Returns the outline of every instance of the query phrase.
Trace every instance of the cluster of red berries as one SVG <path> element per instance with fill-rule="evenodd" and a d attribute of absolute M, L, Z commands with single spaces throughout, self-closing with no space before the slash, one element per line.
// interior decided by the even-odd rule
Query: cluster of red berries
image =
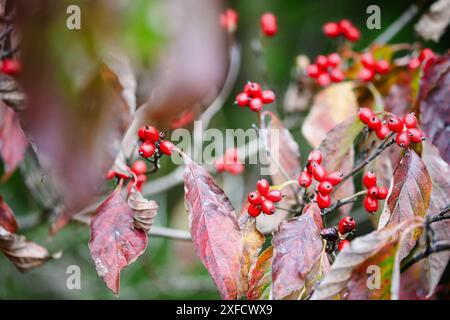
<path fill-rule="evenodd" d="M 278 29 L 276 16 L 272 13 L 266 13 L 261 16 L 260 22 L 261 24 L 261 30 L 264 35 L 268 37 L 272 37 L 276 35 Z"/>
<path fill-rule="evenodd" d="M 375 131 L 378 138 L 382 140 L 383 140 L 389 135 L 390 131 L 389 127 L 380 120 L 374 113 L 371 109 L 367 108 L 360 108 L 358 115 L 359 115 L 359 119 L 365 124 L 366 124 L 369 130 L 374 131 Z"/>
<path fill-rule="evenodd" d="M 230 33 L 234 32 L 237 28 L 238 19 L 238 15 L 236 11 L 232 9 L 226 9 L 220 16 L 220 25 Z"/>
<path fill-rule="evenodd" d="M 409 69 L 412 70 L 419 68 L 422 63 L 425 63 L 425 67 L 432 63 L 437 59 L 437 55 L 430 49 L 428 48 L 424 48 L 418 57 L 414 57 L 409 61 L 408 66 Z"/>
<path fill-rule="evenodd" d="M 215 161 L 215 167 L 217 172 L 222 172 L 226 171 L 232 174 L 233 175 L 237 175 L 241 174 L 244 170 L 244 165 L 239 161 L 237 149 L 235 148 L 230 148 L 228 149 L 227 149 L 224 155 Z"/>
<path fill-rule="evenodd" d="M 139 128 L 138 132 L 138 136 L 141 143 L 138 151 L 140 156 L 145 158 L 149 158 L 153 156 L 156 152 L 159 157 L 161 154 L 170 155 L 175 147 L 173 143 L 167 140 L 163 140 L 165 134 L 164 132 L 160 132 L 155 128 L 151 126 L 147 125 Z"/>
<path fill-rule="evenodd" d="M 122 179 L 126 180 L 132 178 L 132 180 L 128 184 L 127 190 L 130 192 L 134 184 L 137 191 L 142 191 L 142 185 L 148 180 L 146 175 L 147 171 L 147 166 L 144 160 L 137 160 L 132 164 L 131 170 L 128 166 L 126 167 L 127 173 L 118 172 L 118 171 L 111 170 L 107 173 L 106 178 L 108 180 L 115 178 Z M 135 174 L 133 176 L 131 172 Z"/>
<path fill-rule="evenodd" d="M 260 112 L 262 109 L 264 104 L 269 104 L 275 101 L 276 95 L 272 90 L 262 90 L 261 85 L 255 82 L 251 82 L 249 81 L 244 87 L 242 92 L 237 95 L 235 101 L 236 104 L 241 107 L 248 107 L 254 112 Z"/>
<path fill-rule="evenodd" d="M 375 213 L 378 209 L 378 200 L 383 200 L 387 198 L 388 192 L 388 188 L 384 186 L 377 186 L 377 178 L 375 172 L 369 171 L 364 174 L 363 179 L 363 184 L 367 189 L 367 194 L 364 199 L 363 203 L 365 210 L 369 213 Z"/>
<path fill-rule="evenodd" d="M 315 60 L 315 64 L 310 64 L 307 68 L 307 72 L 308 76 L 314 79 L 319 86 L 326 86 L 333 82 L 339 83 L 345 79 L 345 75 L 343 71 L 339 69 L 339 65 L 341 61 L 340 55 L 336 53 L 332 53 L 327 56 L 323 55 L 319 55 Z"/>
<path fill-rule="evenodd" d="M 354 26 L 349 20 L 345 19 L 338 22 L 328 22 L 323 25 L 323 31 L 325 35 L 331 38 L 335 38 L 342 35 L 348 40 L 352 42 L 357 42 L 360 38 L 360 33 L 359 29 Z"/>
<path fill-rule="evenodd" d="M 335 227 L 327 228 L 323 229 L 320 234 L 322 238 L 327 241 L 327 247 L 332 251 L 334 251 L 335 245 L 338 241 L 338 251 L 342 251 L 344 247 L 348 245 L 350 242 L 344 238 L 351 233 L 356 229 L 356 223 L 353 217 L 347 216 L 340 220 L 338 225 L 338 229 L 334 228 Z"/>
<path fill-rule="evenodd" d="M 265 179 L 259 179 L 256 185 L 257 190 L 249 193 L 247 198 L 249 203 L 247 211 L 249 215 L 253 217 L 257 217 L 262 212 L 267 215 L 271 215 L 275 212 L 276 208 L 274 203 L 281 201 L 283 197 L 281 191 L 277 190 L 270 190 L 270 186 L 269 182 Z"/>
<path fill-rule="evenodd" d="M 1 61 L 0 66 L 0 72 L 5 73 L 11 75 L 15 75 L 21 72 L 22 68 L 22 65 L 20 61 L 16 59 L 5 59 Z"/>
<path fill-rule="evenodd" d="M 385 60 L 381 60 L 383 59 L 377 61 L 374 57 L 371 52 L 367 52 L 360 55 L 361 62 L 364 68 L 359 72 L 358 77 L 361 80 L 367 82 L 372 80 L 375 76 L 375 74 L 384 74 L 388 73 L 390 68 L 389 63 Z"/>
<path fill-rule="evenodd" d="M 328 208 L 331 203 L 330 193 L 332 192 L 334 187 L 342 181 L 343 175 L 341 172 L 337 171 L 332 172 L 328 174 L 325 168 L 321 165 L 322 159 L 322 154 L 319 150 L 314 150 L 310 152 L 308 158 L 308 162 L 306 168 L 300 175 L 298 179 L 299 185 L 304 188 L 308 188 L 311 184 L 314 178 L 319 183 L 317 189 L 316 197 L 316 201 L 318 205 L 321 209 Z"/>

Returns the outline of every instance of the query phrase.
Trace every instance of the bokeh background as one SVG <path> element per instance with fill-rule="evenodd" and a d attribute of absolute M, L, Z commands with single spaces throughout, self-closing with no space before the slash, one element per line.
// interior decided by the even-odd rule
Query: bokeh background
<path fill-rule="evenodd" d="M 0 299 L 217 299 L 219 296 L 210 277 L 195 254 L 191 243 L 150 237 L 148 249 L 136 262 L 122 272 L 120 297 L 114 296 L 97 275 L 88 248 L 89 231 L 87 227 L 73 222 L 53 237 L 48 237 L 48 222 L 34 223 L 43 216 L 42 209 L 32 196 L 24 183 L 24 171 L 18 170 L 6 184 L 0 184 L 0 192 L 16 214 L 23 234 L 53 251 L 63 250 L 63 257 L 22 275 L 4 256 L 0 254 Z M 235 86 L 222 109 L 213 119 L 210 126 L 224 130 L 228 128 L 249 128 L 256 120 L 252 113 L 239 110 L 233 105 L 234 98 L 247 80 L 261 81 L 251 46 L 252 40 L 259 36 L 259 19 L 262 13 L 270 11 L 278 16 L 279 33 L 276 37 L 265 42 L 267 70 L 281 103 L 285 92 L 292 80 L 297 55 L 304 54 L 312 58 L 321 53 L 330 53 L 336 49 L 336 41 L 325 38 L 321 30 L 323 23 L 348 18 L 362 31 L 362 38 L 355 46 L 356 50 L 365 48 L 393 21 L 401 15 L 414 2 L 405 0 L 394 1 L 336 0 L 307 1 L 293 0 L 243 0 L 222 2 L 222 8 L 232 7 L 240 14 L 236 36 L 241 46 L 241 66 Z M 165 33 L 165 26 L 173 17 L 169 11 L 160 9 L 164 1 L 149 0 L 121 1 L 113 0 L 118 6 L 123 23 L 120 33 L 123 37 L 121 43 L 140 63 L 156 68 L 158 52 L 163 51 L 173 35 Z M 183 187 L 179 185 L 168 192 L 152 195 L 160 204 L 156 225 L 167 226 L 187 230 L 188 220 L 183 201 Z M 230 196 L 238 211 L 242 200 L 242 195 L 251 190 L 258 175 L 257 167 L 248 165 L 243 176 L 235 177 L 226 174 L 217 178 L 218 182 Z M 367 7 L 374 3 L 381 7 L 382 30 L 369 30 L 365 27 Z M 81 290 L 70 290 L 66 289 L 67 269 L 71 265 L 78 265 L 81 270 Z M 391 43 L 419 41 L 412 27 L 418 19 L 414 19 L 392 39 Z M 307 113 L 299 112 L 291 116 L 297 118 L 299 125 L 290 130 L 299 143 L 304 155 L 311 149 L 301 135 L 301 121 Z M 194 5 L 188 13 L 193 23 L 202 19 L 219 19 L 218 16 L 208 16 L 206 12 L 196 9 Z M 448 49 L 450 39 L 448 29 L 440 43 L 424 43 L 438 52 Z M 370 231 L 371 224 L 358 209 L 355 217 L 360 224 L 358 233 Z M 155 177 L 163 175 L 174 169 L 170 161 L 164 160 L 160 171 Z M 70 49 L 61 46 L 61 54 L 77 57 Z M 81 0 L 82 15 L 92 7 Z M 101 3 L 95 7 L 101 16 Z"/>

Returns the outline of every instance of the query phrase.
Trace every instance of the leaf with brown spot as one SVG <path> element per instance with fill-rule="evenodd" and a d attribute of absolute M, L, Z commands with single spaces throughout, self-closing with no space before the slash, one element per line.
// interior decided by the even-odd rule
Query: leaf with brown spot
<path fill-rule="evenodd" d="M 323 228 L 321 213 L 318 205 L 314 203 L 306 206 L 301 216 L 280 223 L 279 230 L 275 233 L 272 241 L 274 250 L 274 256 L 272 268 L 273 289 L 273 299 L 283 299 L 289 296 L 291 297 L 295 295 L 300 296 L 301 292 L 305 290 L 306 278 L 321 257 L 323 249 L 323 241 L 320 236 L 320 232 Z"/>
<path fill-rule="evenodd" d="M 229 200 L 221 189 L 217 186 L 208 172 L 185 155 L 184 159 L 185 163 L 185 204 L 189 213 L 190 223 L 190 230 L 195 249 L 220 292 L 223 299 L 237 299 L 239 287 L 241 258 L 243 246 L 241 233 L 234 210 Z"/>
<path fill-rule="evenodd" d="M 2 227 L 7 231 L 11 233 L 15 233 L 18 229 L 18 225 L 13 212 L 11 209 L 4 200 L 2 196 L 0 194 L 0 226 Z"/>
<path fill-rule="evenodd" d="M 153 200 L 148 200 L 143 197 L 142 193 L 133 189 L 130 194 L 128 198 L 127 202 L 131 209 L 133 209 L 134 225 L 135 227 L 144 230 L 147 234 L 150 229 L 157 214 L 157 211 L 159 206 L 157 202 Z"/>
<path fill-rule="evenodd" d="M 271 269 L 273 257 L 273 247 L 271 246 L 264 251 L 259 255 L 255 262 L 251 267 L 249 274 L 249 289 L 247 293 L 247 300 L 269 299 L 271 287 L 272 280 L 271 273 Z"/>
<path fill-rule="evenodd" d="M 120 274 L 121 270 L 132 263 L 145 251 L 147 244 L 147 234 L 142 230 L 134 227 L 133 211 L 124 198 L 121 192 L 122 188 L 122 180 L 111 195 L 98 207 L 90 225 L 90 232 L 89 247 L 98 275 L 102 277 L 108 287 L 117 295 L 120 290 Z"/>

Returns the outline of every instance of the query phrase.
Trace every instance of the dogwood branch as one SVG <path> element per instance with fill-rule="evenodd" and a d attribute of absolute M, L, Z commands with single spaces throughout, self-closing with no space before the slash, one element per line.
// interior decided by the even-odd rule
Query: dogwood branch
<path fill-rule="evenodd" d="M 367 193 L 367 190 L 363 190 L 361 191 L 356 193 L 346 198 L 341 199 L 337 201 L 328 208 L 327 208 L 322 211 L 322 215 L 325 215 L 344 205 L 351 203 L 356 201 L 359 196 L 368 194 Z"/>

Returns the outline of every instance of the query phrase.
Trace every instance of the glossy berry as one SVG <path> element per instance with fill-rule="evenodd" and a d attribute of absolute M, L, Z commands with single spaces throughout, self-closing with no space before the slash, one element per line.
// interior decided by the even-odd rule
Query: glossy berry
<path fill-rule="evenodd" d="M 431 58 L 435 58 L 435 54 L 434 53 L 431 49 L 427 48 L 424 48 L 421 52 L 419 56 L 419 60 L 422 62 L 423 61 Z"/>
<path fill-rule="evenodd" d="M 321 193 L 317 193 L 316 197 L 317 203 L 320 209 L 328 208 L 329 207 L 331 203 L 331 199 L 329 195 L 322 195 Z"/>
<path fill-rule="evenodd" d="M 260 112 L 262 110 L 263 104 L 262 100 L 259 98 L 254 98 L 250 100 L 249 107 L 253 112 Z"/>
<path fill-rule="evenodd" d="M 353 26 L 351 22 L 349 22 L 351 21 L 347 19 L 343 19 L 341 20 L 340 20 L 338 24 L 340 29 L 343 30 L 347 29 Z"/>
<path fill-rule="evenodd" d="M 261 29 L 264 35 L 268 37 L 272 37 L 276 35 L 278 29 L 277 26 L 277 22 L 276 17 L 274 14 L 270 13 L 266 13 L 261 16 L 261 21 L 260 19 L 261 25 Z"/>
<path fill-rule="evenodd" d="M 376 62 L 375 68 L 376 72 L 381 74 L 385 74 L 389 72 L 389 63 L 385 60 L 380 60 Z"/>
<path fill-rule="evenodd" d="M 321 229 L 320 235 L 322 238 L 330 242 L 334 242 L 338 240 L 339 236 L 338 230 L 335 228 L 326 228 L 322 230 Z"/>
<path fill-rule="evenodd" d="M 147 170 L 147 166 L 145 161 L 141 160 L 138 160 L 134 162 L 131 168 L 132 172 L 134 172 L 136 175 L 145 174 Z"/>
<path fill-rule="evenodd" d="M 333 189 L 333 185 L 328 181 L 322 181 L 318 186 L 318 190 L 322 195 L 326 195 L 331 193 Z"/>
<path fill-rule="evenodd" d="M 221 14 L 220 19 L 220 24 L 229 32 L 233 32 L 236 30 L 237 26 L 238 19 L 238 15 L 235 10 L 231 9 L 227 9 L 224 13 Z"/>
<path fill-rule="evenodd" d="M 116 176 L 116 172 L 113 170 L 109 170 L 105 177 L 107 180 L 111 180 L 112 179 Z"/>
<path fill-rule="evenodd" d="M 322 87 L 328 86 L 331 83 L 331 79 L 329 74 L 327 73 L 321 73 L 316 80 L 317 85 L 318 85 Z"/>
<path fill-rule="evenodd" d="M 261 86 L 258 83 L 249 81 L 249 82 L 246 83 L 244 87 L 244 93 L 246 93 L 250 96 L 248 97 L 260 97 L 262 90 Z"/>
<path fill-rule="evenodd" d="M 346 39 L 352 42 L 355 42 L 359 40 L 360 38 L 360 32 L 356 27 L 352 26 L 348 28 L 343 30 L 343 33 Z"/>
<path fill-rule="evenodd" d="M 139 128 L 138 132 L 138 136 L 141 141 L 147 141 L 155 142 L 159 140 L 159 133 L 157 129 L 151 126 L 143 126 Z"/>
<path fill-rule="evenodd" d="M 314 179 L 320 182 L 323 181 L 327 173 L 324 167 L 323 166 L 316 163 L 314 163 L 313 166 L 312 172 Z"/>
<path fill-rule="evenodd" d="M 160 143 L 160 149 L 161 153 L 165 154 L 166 155 L 171 155 L 173 150 L 175 147 L 175 146 L 172 142 L 165 140 Z"/>
<path fill-rule="evenodd" d="M 335 38 L 339 36 L 341 32 L 341 30 L 338 24 L 334 22 L 328 22 L 323 25 L 322 29 L 325 35 L 332 38 Z"/>
<path fill-rule="evenodd" d="M 377 199 L 370 196 L 366 196 L 364 199 L 363 203 L 365 210 L 369 213 L 373 213 L 377 211 L 378 209 L 378 201 Z"/>
<path fill-rule="evenodd" d="M 344 175 L 343 174 L 343 173 L 339 171 L 336 171 L 332 172 L 325 177 L 325 180 L 328 181 L 334 186 L 338 185 L 342 180 Z"/>
<path fill-rule="evenodd" d="M 379 139 L 383 140 L 389 135 L 390 131 L 388 126 L 383 124 L 382 124 L 380 128 L 376 131 L 376 134 Z"/>
<path fill-rule="evenodd" d="M 316 57 L 315 63 L 318 67 L 319 69 L 326 70 L 328 66 L 328 61 L 327 57 L 323 55 L 320 55 Z"/>
<path fill-rule="evenodd" d="M 338 53 L 332 53 L 327 56 L 328 67 L 336 67 L 341 63 L 341 59 Z"/>
<path fill-rule="evenodd" d="M 321 164 L 322 160 L 322 156 L 323 158 L 321 151 L 317 150 L 314 150 L 310 152 L 308 156 L 308 161 L 311 162 L 316 162 L 317 164 Z"/>
<path fill-rule="evenodd" d="M 265 198 L 271 201 L 276 203 L 282 200 L 282 196 L 283 198 L 281 191 L 277 190 L 270 190 Z"/>
<path fill-rule="evenodd" d="M 363 177 L 363 185 L 368 189 L 370 189 L 372 187 L 376 186 L 377 182 L 377 178 L 375 173 L 371 171 L 369 171 L 365 173 Z"/>
<path fill-rule="evenodd" d="M 358 115 L 360 119 L 363 123 L 367 124 L 374 115 L 373 111 L 371 109 L 364 107 L 365 108 L 360 108 Z"/>
<path fill-rule="evenodd" d="M 307 67 L 306 71 L 309 77 L 316 79 L 321 73 L 320 69 L 319 68 L 316 64 L 311 64 Z"/>
<path fill-rule="evenodd" d="M 371 70 L 375 70 L 376 66 L 376 63 L 374 58 L 372 54 L 367 52 L 362 54 L 361 55 L 361 62 L 364 67 Z"/>
<path fill-rule="evenodd" d="M 420 67 L 421 61 L 417 58 L 414 58 L 410 59 L 410 60 L 408 64 L 408 69 L 410 70 L 414 70 Z"/>
<path fill-rule="evenodd" d="M 371 130 L 372 130 L 376 131 L 380 129 L 382 125 L 381 120 L 376 116 L 374 116 L 370 118 L 367 124 L 368 128 Z"/>
<path fill-rule="evenodd" d="M 341 69 L 335 68 L 330 73 L 330 78 L 332 81 L 333 82 L 337 83 L 341 82 L 345 79 L 345 75 Z"/>
<path fill-rule="evenodd" d="M 152 157 L 155 151 L 155 146 L 152 142 L 148 141 L 144 141 L 140 146 L 138 151 L 140 156 L 145 157 L 143 158 L 147 158 Z"/>
<path fill-rule="evenodd" d="M 410 141 L 414 143 L 421 143 L 424 138 L 423 135 L 423 131 L 417 128 L 411 128 L 406 131 L 409 133 L 410 137 Z"/>
<path fill-rule="evenodd" d="M 367 191 L 367 195 L 372 197 L 374 198 L 378 198 L 378 187 L 376 186 L 374 186 L 370 188 Z"/>
<path fill-rule="evenodd" d="M 409 146 L 410 142 L 410 136 L 408 132 L 399 132 L 396 137 L 396 141 L 397 145 L 401 147 L 405 147 L 405 148 Z"/>
<path fill-rule="evenodd" d="M 374 78 L 375 74 L 373 70 L 366 68 L 364 68 L 359 72 L 358 77 L 359 79 L 363 81 L 368 82 L 372 80 Z"/>
<path fill-rule="evenodd" d="M 378 187 L 377 194 L 377 198 L 382 200 L 387 198 L 387 196 L 389 191 L 387 187 L 383 186 L 378 186 L 377 189 Z"/>
<path fill-rule="evenodd" d="M 388 126 L 391 131 L 395 132 L 399 132 L 403 130 L 404 125 L 401 119 L 395 116 L 392 116 L 388 121 Z"/>
<path fill-rule="evenodd" d="M 261 179 L 257 181 L 256 186 L 256 187 L 258 191 L 262 196 L 266 196 L 268 194 L 270 186 L 269 182 L 265 179 Z"/>
<path fill-rule="evenodd" d="M 298 179 L 299 185 L 304 188 L 306 188 L 310 186 L 312 182 L 312 178 L 311 174 L 305 171 L 303 171 L 300 175 Z"/>
<path fill-rule="evenodd" d="M 344 239 L 340 241 L 338 245 L 338 250 L 341 251 L 347 246 L 351 243 L 348 240 Z"/>
<path fill-rule="evenodd" d="M 412 113 L 404 116 L 403 121 L 404 125 L 408 128 L 416 128 L 417 126 L 417 118 Z"/>
<path fill-rule="evenodd" d="M 249 193 L 247 198 L 249 203 L 255 205 L 259 205 L 261 202 L 261 196 L 256 192 L 252 192 L 250 193 Z"/>
<path fill-rule="evenodd" d="M 253 217 L 257 217 L 261 212 L 261 208 L 258 206 L 250 204 L 247 210 L 248 214 Z"/>
<path fill-rule="evenodd" d="M 261 208 L 264 213 L 268 215 L 272 215 L 276 210 L 276 208 L 273 202 L 269 200 L 265 199 L 267 200 L 263 200 L 261 204 Z"/>
<path fill-rule="evenodd" d="M 249 95 L 247 93 L 243 92 L 237 95 L 235 100 L 237 105 L 243 107 L 248 105 L 249 101 Z"/>
<path fill-rule="evenodd" d="M 264 104 L 268 104 L 274 102 L 276 97 L 275 93 L 271 90 L 263 90 L 261 96 L 262 101 Z"/>
<path fill-rule="evenodd" d="M 339 233 L 344 234 L 346 234 L 354 231 L 356 227 L 356 223 L 353 217 L 348 216 L 341 219 L 338 225 Z"/>
<path fill-rule="evenodd" d="M 4 59 L 1 63 L 0 71 L 7 74 L 11 75 L 15 75 L 21 72 L 22 68 L 22 65 L 20 61 L 15 59 Z"/>

